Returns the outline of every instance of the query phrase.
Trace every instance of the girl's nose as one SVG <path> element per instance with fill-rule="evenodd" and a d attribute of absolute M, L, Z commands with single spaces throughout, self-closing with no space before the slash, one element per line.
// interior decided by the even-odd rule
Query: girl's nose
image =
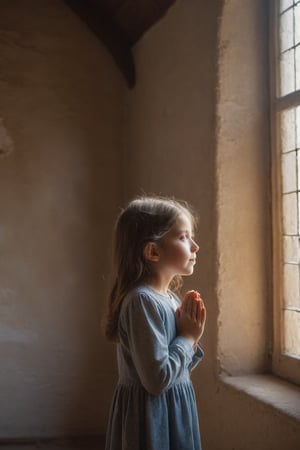
<path fill-rule="evenodd" d="M 195 253 L 199 251 L 199 247 L 197 243 L 193 240 L 192 241 L 192 247 L 191 245 L 192 252 L 196 252 Z"/>

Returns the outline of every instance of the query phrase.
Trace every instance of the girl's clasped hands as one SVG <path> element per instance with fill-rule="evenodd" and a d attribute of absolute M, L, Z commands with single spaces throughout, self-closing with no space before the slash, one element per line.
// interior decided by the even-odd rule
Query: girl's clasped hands
<path fill-rule="evenodd" d="M 180 306 L 176 311 L 176 323 L 177 331 L 178 335 L 183 337 L 187 339 L 194 348 L 200 339 L 204 331 L 205 324 L 206 318 L 206 309 L 203 301 L 200 295 L 197 291 L 193 290 L 188 290 L 185 295 Z"/>

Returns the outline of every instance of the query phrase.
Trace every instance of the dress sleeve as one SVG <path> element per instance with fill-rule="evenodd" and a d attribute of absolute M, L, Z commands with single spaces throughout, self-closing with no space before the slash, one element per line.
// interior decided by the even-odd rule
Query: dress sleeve
<path fill-rule="evenodd" d="M 192 359 L 192 361 L 189 366 L 189 370 L 192 371 L 198 364 L 203 358 L 204 356 L 204 352 L 200 345 L 198 344 L 197 343 L 197 347 Z"/>
<path fill-rule="evenodd" d="M 142 384 L 147 391 L 153 395 L 157 395 L 168 389 L 189 369 L 195 355 L 193 348 L 185 338 L 178 336 L 169 344 L 164 323 L 163 314 L 162 310 L 155 301 L 144 294 L 141 293 L 131 298 L 123 312 L 120 324 L 120 333 L 125 332 L 128 347 L 135 367 Z"/>

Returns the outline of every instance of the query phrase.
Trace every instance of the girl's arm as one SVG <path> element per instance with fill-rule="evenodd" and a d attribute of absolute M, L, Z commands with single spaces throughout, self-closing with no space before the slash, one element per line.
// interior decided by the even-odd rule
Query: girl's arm
<path fill-rule="evenodd" d="M 153 395 L 157 395 L 168 389 L 189 370 L 195 356 L 194 351 L 188 340 L 181 336 L 177 336 L 169 345 L 164 320 L 164 313 L 162 308 L 155 302 L 145 294 L 140 293 L 130 299 L 123 312 L 120 324 L 120 333 L 129 348 L 134 365 L 141 382 L 145 389 Z"/>

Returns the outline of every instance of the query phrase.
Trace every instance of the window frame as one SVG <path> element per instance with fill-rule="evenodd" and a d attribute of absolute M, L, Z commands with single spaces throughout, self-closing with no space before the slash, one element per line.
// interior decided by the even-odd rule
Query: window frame
<path fill-rule="evenodd" d="M 279 56 L 279 14 L 280 0 L 270 0 L 270 120 L 272 175 L 272 184 L 271 188 L 272 194 L 273 251 L 273 338 L 272 361 L 272 369 L 273 373 L 294 383 L 300 384 L 300 358 L 283 353 L 282 348 L 283 336 L 283 287 L 282 264 L 283 247 L 282 242 L 282 208 L 281 156 L 279 114 L 282 111 L 291 107 L 300 105 L 300 90 L 293 92 L 281 97 L 277 97 L 280 78 L 279 73 L 280 68 L 278 54 Z"/>

